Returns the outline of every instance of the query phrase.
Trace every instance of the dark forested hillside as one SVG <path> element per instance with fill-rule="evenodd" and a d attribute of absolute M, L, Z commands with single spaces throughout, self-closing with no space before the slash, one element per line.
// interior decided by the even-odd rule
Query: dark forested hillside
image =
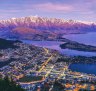
<path fill-rule="evenodd" d="M 19 48 L 13 44 L 21 41 L 17 41 L 7 40 L 0 38 L 0 49 L 4 49 L 11 48 Z"/>
<path fill-rule="evenodd" d="M 5 79 L 0 79 L 0 91 L 26 91 L 24 90 L 18 85 L 16 85 L 16 84 L 12 79 L 11 82 L 8 78 L 8 77 L 3 78 Z"/>

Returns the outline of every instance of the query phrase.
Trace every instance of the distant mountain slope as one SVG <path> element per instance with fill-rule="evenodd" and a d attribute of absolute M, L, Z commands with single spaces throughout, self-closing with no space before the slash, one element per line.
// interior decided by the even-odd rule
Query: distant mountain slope
<path fill-rule="evenodd" d="M 0 23 L 0 35 L 1 37 L 20 38 L 20 39 L 27 38 L 33 39 L 33 37 L 40 37 L 38 38 L 44 37 L 42 38 L 46 37 L 48 38 L 57 37 L 58 34 L 71 33 L 79 33 L 92 32 L 96 32 L 96 24 L 92 23 L 85 23 L 77 21 L 72 20 L 66 21 L 64 19 L 48 18 L 37 17 L 31 16 L 31 17 L 15 18 L 14 18 L 7 20 L 1 20 Z M 26 34 L 26 38 L 25 36 Z"/>

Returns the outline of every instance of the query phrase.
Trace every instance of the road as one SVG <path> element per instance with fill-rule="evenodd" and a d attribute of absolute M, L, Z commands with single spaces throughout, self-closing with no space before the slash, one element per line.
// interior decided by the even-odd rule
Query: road
<path fill-rule="evenodd" d="M 22 83 L 24 82 L 20 82 L 20 84 L 31 84 L 41 82 L 43 82 L 45 79 L 49 74 L 54 67 L 54 66 L 53 64 L 52 69 L 49 70 L 45 76 L 45 78 L 39 81 L 26 82 Z M 48 63 L 49 62 L 49 60 L 50 62 L 53 57 L 52 53 L 51 56 L 43 63 L 41 68 L 40 68 L 38 72 L 41 72 L 45 67 Z M 49 55 L 49 50 L 46 48 L 44 48 L 44 49 L 47 55 L 48 53 Z"/>
<path fill-rule="evenodd" d="M 40 68 L 39 72 L 41 72 L 45 67 L 52 58 L 54 56 L 50 55 L 52 56 L 47 59 L 49 60 L 47 60 L 43 63 L 41 68 Z"/>
<path fill-rule="evenodd" d="M 50 62 L 53 57 L 53 55 L 50 56 L 52 57 L 50 57 L 43 63 L 41 68 L 40 68 L 38 72 L 41 72 L 45 67 L 48 63 L 49 62 L 49 60 Z M 49 50 L 46 48 L 44 48 L 44 49 L 47 55 L 48 53 L 49 55 Z"/>

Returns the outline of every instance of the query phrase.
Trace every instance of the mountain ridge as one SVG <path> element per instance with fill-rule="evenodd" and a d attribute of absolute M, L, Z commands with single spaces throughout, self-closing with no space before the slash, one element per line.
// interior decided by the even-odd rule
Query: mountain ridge
<path fill-rule="evenodd" d="M 67 21 L 63 19 L 52 18 L 40 17 L 34 16 L 30 16 L 32 17 L 15 18 L 13 18 L 6 20 L 0 20 L 0 34 L 1 32 L 0 36 L 3 37 L 1 36 L 6 37 L 14 37 L 22 39 L 25 37 L 26 34 L 27 38 L 29 37 L 32 39 L 34 39 L 30 37 L 33 37 L 33 35 L 35 39 L 36 35 L 39 35 L 39 37 L 42 36 L 42 37 L 46 37 L 46 38 L 51 36 L 51 37 L 55 36 L 56 37 L 59 35 L 63 34 L 76 33 L 81 33 L 92 32 L 96 32 L 96 24 L 94 23 L 84 23 L 79 21 L 69 20 Z"/>

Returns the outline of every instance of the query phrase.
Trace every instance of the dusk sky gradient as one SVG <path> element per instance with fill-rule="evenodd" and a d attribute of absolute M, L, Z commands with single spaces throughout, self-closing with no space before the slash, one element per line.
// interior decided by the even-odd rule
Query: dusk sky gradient
<path fill-rule="evenodd" d="M 44 17 L 48 17 L 63 18 L 68 20 L 69 19 L 79 20 L 84 21 L 91 21 L 96 22 L 96 0 L 0 0 L 0 20 L 2 19 L 6 19 L 14 17 L 19 17 L 32 16 L 36 15 Z"/>

